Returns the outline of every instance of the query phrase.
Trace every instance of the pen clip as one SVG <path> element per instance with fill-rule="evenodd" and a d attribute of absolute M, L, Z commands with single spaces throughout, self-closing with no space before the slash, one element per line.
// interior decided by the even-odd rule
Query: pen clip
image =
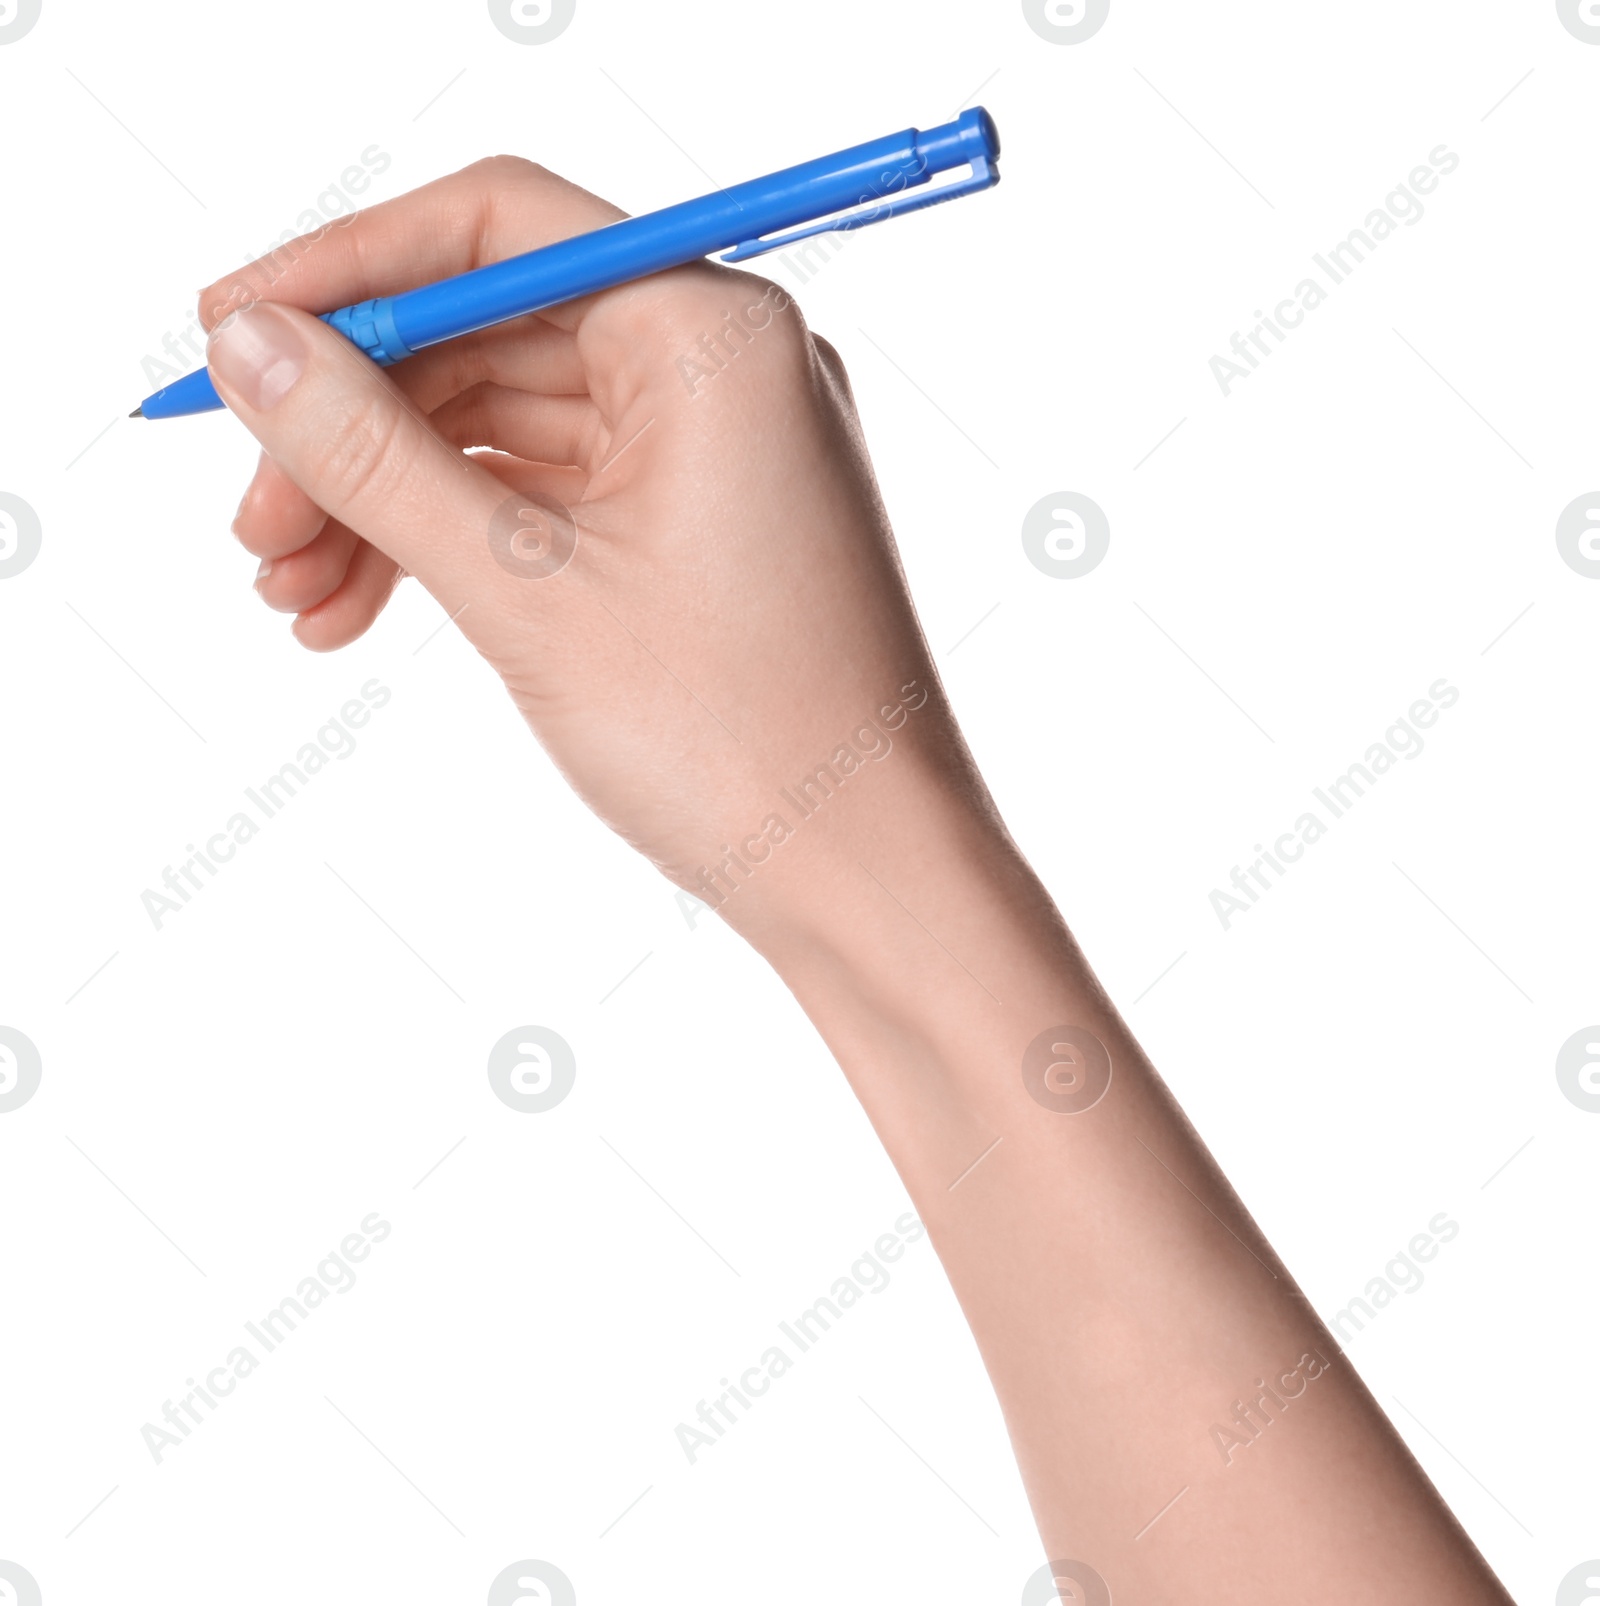
<path fill-rule="evenodd" d="M 944 201 L 991 187 L 999 181 L 999 174 L 987 157 L 976 157 L 971 160 L 971 172 L 966 178 L 902 196 L 892 201 L 864 203 L 860 208 L 778 235 L 744 241 L 717 259 L 723 262 L 744 261 L 820 233 L 857 229 L 899 214 L 938 204 Z"/>

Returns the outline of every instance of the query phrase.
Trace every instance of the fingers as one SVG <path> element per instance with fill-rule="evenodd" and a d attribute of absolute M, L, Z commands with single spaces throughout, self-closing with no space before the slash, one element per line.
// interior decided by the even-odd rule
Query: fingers
<path fill-rule="evenodd" d="M 439 407 L 430 418 L 435 429 L 447 440 L 462 448 L 486 446 L 522 459 L 558 465 L 587 465 L 605 428 L 595 406 L 585 398 L 540 396 L 496 384 L 477 384 Z"/>
<path fill-rule="evenodd" d="M 405 571 L 340 522 L 326 519 L 324 527 L 311 542 L 291 553 L 264 561 L 254 587 L 265 603 L 276 611 L 298 615 L 292 630 L 301 643 L 315 651 L 329 651 L 352 642 L 370 627 Z"/>
<path fill-rule="evenodd" d="M 258 467 L 241 501 L 232 528 L 245 550 L 262 559 L 278 559 L 297 551 L 312 541 L 326 522 L 326 514 L 263 451 Z"/>
<path fill-rule="evenodd" d="M 313 651 L 333 651 L 350 643 L 366 632 L 382 610 L 405 570 L 368 542 L 358 542 L 342 581 L 331 594 L 299 615 L 291 628 L 299 643 Z"/>
<path fill-rule="evenodd" d="M 296 614 L 312 609 L 332 595 L 344 581 L 361 538 L 338 521 L 328 520 L 320 533 L 306 545 L 284 556 L 264 560 L 254 586 L 265 604 L 277 611 Z"/>
<path fill-rule="evenodd" d="M 525 317 L 428 348 L 394 368 L 390 376 L 428 413 L 455 395 L 482 381 L 552 395 L 585 395 L 588 387 L 575 335 L 535 317 Z"/>
<path fill-rule="evenodd" d="M 261 442 L 275 463 L 314 503 L 418 577 L 449 609 L 508 576 L 497 567 L 489 546 L 489 527 L 508 496 L 504 484 L 445 440 L 379 368 L 328 326 L 302 312 L 264 301 L 241 310 L 215 332 L 207 350 L 212 377 L 226 403 Z"/>
<path fill-rule="evenodd" d="M 439 280 L 602 226 L 626 216 L 620 210 L 533 163 L 499 155 L 288 243 L 243 269 L 222 277 L 200 293 L 200 318 L 208 330 L 229 313 L 256 299 L 269 299 L 321 312 Z M 566 326 L 575 327 L 577 315 L 568 310 Z"/>

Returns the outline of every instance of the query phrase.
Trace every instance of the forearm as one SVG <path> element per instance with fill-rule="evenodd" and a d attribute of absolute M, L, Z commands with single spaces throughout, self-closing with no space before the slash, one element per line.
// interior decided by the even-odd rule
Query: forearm
<path fill-rule="evenodd" d="M 910 764 L 879 787 L 868 805 L 819 823 L 780 895 L 741 916 L 833 1049 L 913 1196 L 973 1330 L 998 1393 L 1047 1551 L 1092 1563 L 1121 1602 L 1460 1602 L 1508 1600 L 1258 1231 L 1100 988 L 1042 888 L 981 805 L 934 786 Z"/>

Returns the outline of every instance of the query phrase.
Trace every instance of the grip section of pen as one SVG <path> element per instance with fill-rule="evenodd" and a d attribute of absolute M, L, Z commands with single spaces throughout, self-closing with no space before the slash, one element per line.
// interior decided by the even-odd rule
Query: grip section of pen
<path fill-rule="evenodd" d="M 389 366 L 413 354 L 400 336 L 394 322 L 392 297 L 373 299 L 323 315 L 323 320 L 342 334 L 374 361 L 383 366 Z"/>

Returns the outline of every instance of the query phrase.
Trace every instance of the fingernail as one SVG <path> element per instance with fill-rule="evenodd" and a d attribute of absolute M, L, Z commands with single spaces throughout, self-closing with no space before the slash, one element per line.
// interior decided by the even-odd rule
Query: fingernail
<path fill-rule="evenodd" d="M 254 584 L 258 588 L 263 581 L 269 576 L 273 568 L 273 561 L 268 559 L 261 562 Z"/>
<path fill-rule="evenodd" d="M 207 363 L 217 376 L 255 411 L 265 412 L 276 406 L 300 377 L 308 354 L 302 336 L 280 309 L 260 301 L 231 314 L 212 331 L 207 348 Z"/>

